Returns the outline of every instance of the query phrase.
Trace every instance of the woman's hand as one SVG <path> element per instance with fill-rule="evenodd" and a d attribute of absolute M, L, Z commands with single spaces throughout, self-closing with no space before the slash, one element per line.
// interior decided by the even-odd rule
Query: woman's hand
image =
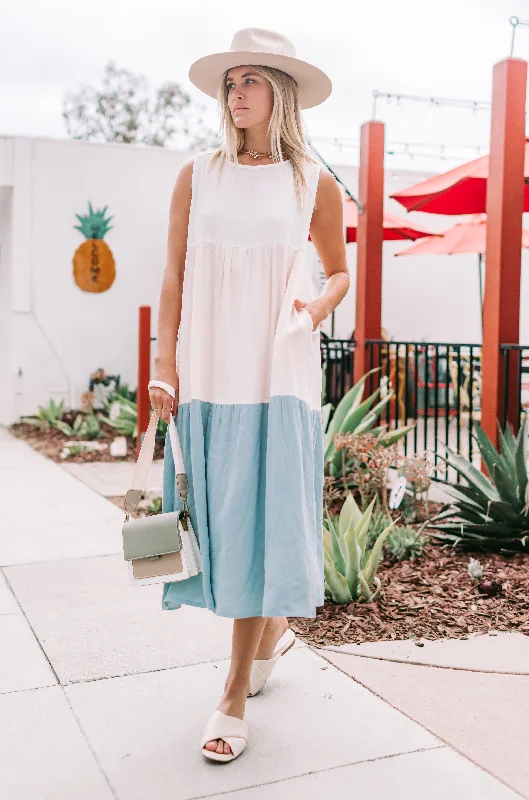
<path fill-rule="evenodd" d="M 319 328 L 320 324 L 328 315 L 328 314 L 322 304 L 318 299 L 308 303 L 302 301 L 298 299 L 294 299 L 294 306 L 298 311 L 304 308 L 307 310 L 313 321 L 313 333 Z"/>
<path fill-rule="evenodd" d="M 178 376 L 175 367 L 169 368 L 158 367 L 153 375 L 153 379 L 165 382 L 175 388 L 175 396 L 174 400 L 164 389 L 157 387 L 153 387 L 149 388 L 149 396 L 152 409 L 169 425 L 171 413 L 176 416 L 178 406 L 179 390 Z"/>

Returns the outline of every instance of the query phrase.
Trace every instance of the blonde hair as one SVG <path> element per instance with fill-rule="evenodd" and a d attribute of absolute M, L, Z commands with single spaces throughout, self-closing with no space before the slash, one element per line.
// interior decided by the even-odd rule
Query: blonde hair
<path fill-rule="evenodd" d="M 296 81 L 288 74 L 276 68 L 251 64 L 253 70 L 267 79 L 271 85 L 273 93 L 273 106 L 269 121 L 268 129 L 271 139 L 272 158 L 276 161 L 282 160 L 283 156 L 291 161 L 293 170 L 295 194 L 300 209 L 306 200 L 308 187 L 303 168 L 304 162 L 320 163 L 313 155 L 306 138 L 305 128 L 300 109 Z M 209 166 L 218 161 L 221 172 L 227 160 L 238 164 L 237 155 L 244 146 L 244 130 L 236 127 L 228 105 L 226 79 L 229 70 L 226 70 L 222 78 L 217 95 L 220 114 L 221 147 L 213 153 Z"/>

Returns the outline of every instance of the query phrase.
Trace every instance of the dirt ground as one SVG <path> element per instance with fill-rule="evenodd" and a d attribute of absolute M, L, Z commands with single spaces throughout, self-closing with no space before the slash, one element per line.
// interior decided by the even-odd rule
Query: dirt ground
<path fill-rule="evenodd" d="M 421 557 L 414 561 L 395 562 L 385 556 L 379 566 L 377 574 L 382 584 L 381 592 L 375 600 L 369 603 L 354 602 L 348 605 L 338 605 L 326 600 L 324 605 L 318 608 L 316 618 L 291 618 L 291 627 L 307 642 L 314 645 L 334 645 L 414 638 L 418 639 L 467 638 L 469 633 L 516 630 L 529 636 L 529 555 L 520 553 L 511 555 L 464 553 L 432 538 L 423 548 Z M 470 577 L 467 568 L 471 556 L 478 559 L 483 569 L 483 581 L 499 581 L 502 590 L 495 596 L 490 597 L 481 594 L 477 585 L 481 582 Z"/>
<path fill-rule="evenodd" d="M 98 462 L 137 461 L 136 442 L 129 437 L 127 439 L 127 456 L 121 457 L 110 456 L 110 444 L 114 438 L 120 435 L 118 431 L 107 424 L 100 421 L 103 438 L 94 440 L 107 445 L 104 450 L 84 451 L 76 455 L 72 455 L 62 459 L 60 454 L 65 444 L 80 439 L 76 436 L 68 437 L 57 429 L 53 428 L 43 431 L 27 423 L 15 423 L 9 426 L 9 432 L 15 437 L 23 440 L 39 452 L 57 463 L 79 463 Z M 164 440 L 156 440 L 154 458 L 163 458 Z M 65 416 L 64 421 L 71 425 L 70 420 Z"/>

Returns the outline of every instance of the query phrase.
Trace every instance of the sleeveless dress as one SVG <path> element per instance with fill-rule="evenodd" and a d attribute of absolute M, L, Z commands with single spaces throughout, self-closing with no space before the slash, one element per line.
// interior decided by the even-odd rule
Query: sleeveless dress
<path fill-rule="evenodd" d="M 293 299 L 309 302 L 318 294 L 309 276 L 306 257 L 310 224 L 320 171 L 319 163 L 304 162 L 308 191 L 303 209 L 297 209 L 291 161 L 256 166 L 226 163 L 219 178 L 217 161 L 208 167 L 212 150 L 194 156 L 191 202 L 181 310 L 176 349 L 179 395 L 175 418 L 188 480 L 188 501 L 192 524 L 199 542 L 203 572 L 185 581 L 163 583 L 162 609 L 175 610 L 183 604 L 207 608 L 221 616 L 236 618 L 255 616 L 316 617 L 316 607 L 324 603 L 323 523 L 323 433 L 321 408 L 322 374 L 319 330 L 312 332 L 312 318 L 307 310 L 296 311 Z M 177 489 L 169 435 L 165 438 L 162 513 L 183 508 Z"/>

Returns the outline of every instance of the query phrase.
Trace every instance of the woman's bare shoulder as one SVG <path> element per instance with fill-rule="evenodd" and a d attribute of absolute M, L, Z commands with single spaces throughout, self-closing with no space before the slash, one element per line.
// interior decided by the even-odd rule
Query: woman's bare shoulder
<path fill-rule="evenodd" d="M 193 172 L 198 160 L 212 155 L 214 151 L 201 151 L 201 152 L 194 154 L 183 161 L 177 174 L 175 188 L 182 189 L 186 188 L 191 192 Z"/>

